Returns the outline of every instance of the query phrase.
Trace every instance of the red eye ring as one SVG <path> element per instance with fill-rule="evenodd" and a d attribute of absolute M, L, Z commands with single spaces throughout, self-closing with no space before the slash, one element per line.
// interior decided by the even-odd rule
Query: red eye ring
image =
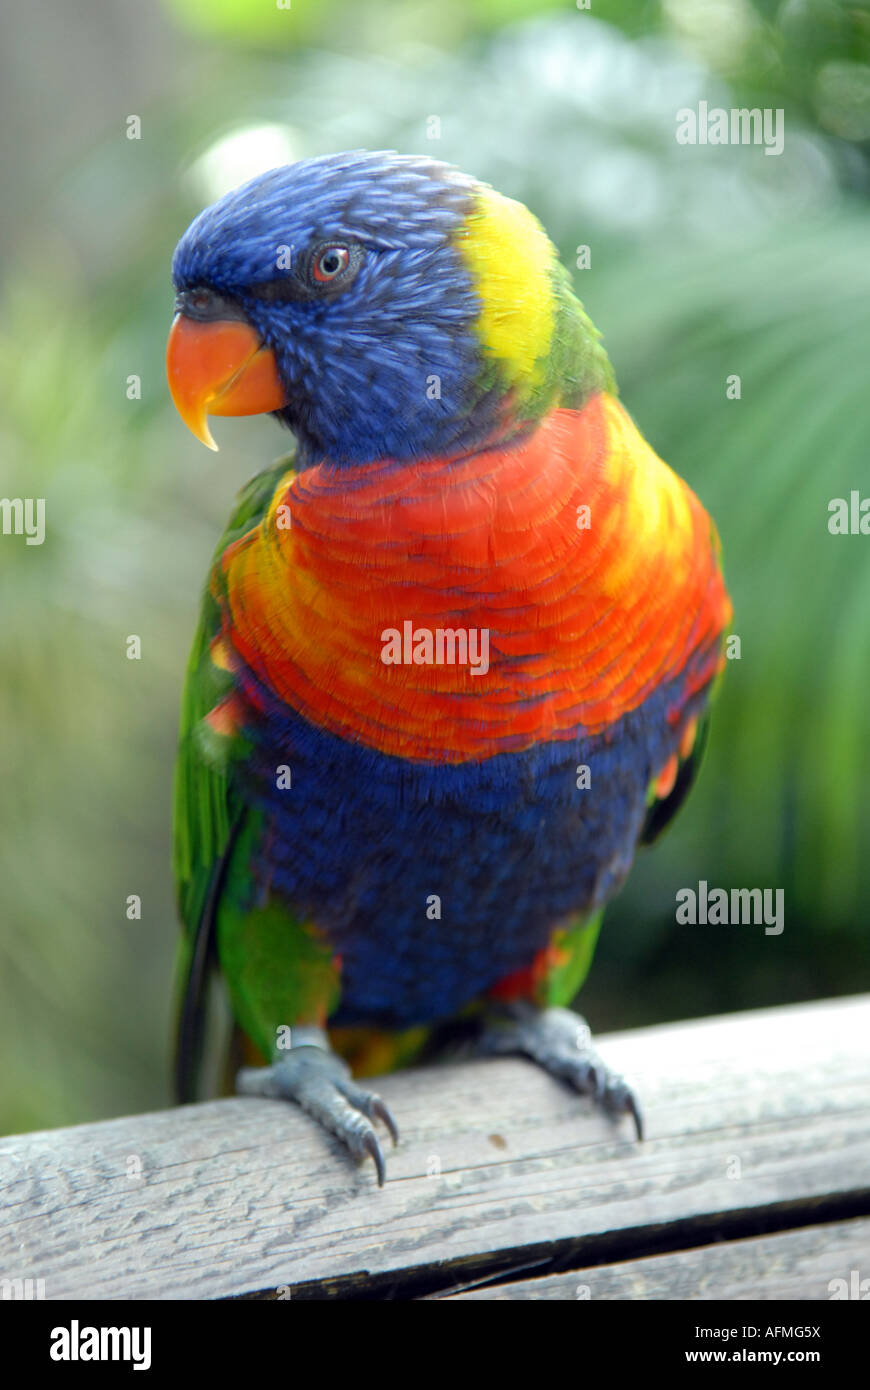
<path fill-rule="evenodd" d="M 336 244 L 324 247 L 320 250 L 312 267 L 313 279 L 319 283 L 328 283 L 336 279 L 348 266 L 350 262 L 350 251 L 345 245 Z"/>

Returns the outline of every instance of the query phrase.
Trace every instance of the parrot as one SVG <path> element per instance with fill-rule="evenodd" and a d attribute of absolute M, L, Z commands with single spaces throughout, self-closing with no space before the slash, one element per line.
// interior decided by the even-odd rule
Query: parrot
<path fill-rule="evenodd" d="M 692 490 L 654 453 L 621 403 L 604 346 L 541 222 L 522 204 L 445 162 L 396 152 L 359 150 L 308 158 L 261 173 L 204 209 L 180 237 L 171 264 L 176 299 L 166 354 L 169 391 L 183 423 L 214 450 L 209 418 L 270 413 L 293 435 L 294 447 L 242 489 L 213 557 L 185 678 L 174 789 L 174 868 L 180 917 L 175 1087 L 180 1103 L 198 1098 L 212 980 L 220 977 L 241 1048 L 235 1091 L 297 1104 L 358 1165 L 372 1160 L 378 1184 L 385 1183 L 384 1132 L 397 1144 L 398 1124 L 369 1078 L 433 1058 L 453 1038 L 473 1057 L 521 1055 L 599 1107 L 613 1125 L 628 1116 L 641 1140 L 644 1126 L 635 1090 L 599 1056 L 585 1020 L 571 1008 L 590 966 L 605 905 L 624 884 L 638 846 L 655 840 L 685 799 L 700 765 L 732 613 L 715 525 Z"/>

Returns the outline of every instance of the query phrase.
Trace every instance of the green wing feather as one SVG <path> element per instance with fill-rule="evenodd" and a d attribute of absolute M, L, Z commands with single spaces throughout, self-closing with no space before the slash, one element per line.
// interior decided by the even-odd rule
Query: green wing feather
<path fill-rule="evenodd" d="M 562 963 L 551 968 L 542 986 L 538 1002 L 545 1007 L 569 1007 L 582 987 L 591 966 L 605 910 L 601 909 L 591 917 L 574 922 L 566 929 L 557 929 L 553 936 L 551 944 L 558 948 Z"/>
<path fill-rule="evenodd" d="M 182 703 L 174 792 L 174 871 L 179 911 L 184 929 L 177 962 L 178 1014 L 175 1061 L 175 1088 L 179 1101 L 193 1100 L 203 1044 L 208 977 L 215 962 L 215 919 L 233 846 L 245 819 L 245 807 L 234 789 L 226 764 L 206 758 L 200 736 L 202 722 L 225 692 L 231 679 L 210 661 L 210 645 L 221 628 L 220 608 L 207 587 L 187 668 Z M 255 477 L 239 494 L 234 512 L 215 552 L 214 566 L 228 546 L 258 523 L 265 513 L 282 478 L 293 468 L 293 455 L 288 455 Z"/>

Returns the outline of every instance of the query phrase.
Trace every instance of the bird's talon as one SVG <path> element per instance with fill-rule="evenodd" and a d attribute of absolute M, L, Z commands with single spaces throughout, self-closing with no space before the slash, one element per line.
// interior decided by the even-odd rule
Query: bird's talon
<path fill-rule="evenodd" d="M 644 1131 L 642 1115 L 636 1099 L 633 1093 L 629 1092 L 627 1103 L 627 1110 L 633 1119 L 636 1130 L 636 1135 L 638 1142 L 642 1142 L 644 1138 Z"/>
<path fill-rule="evenodd" d="M 630 1113 L 634 1121 L 638 1140 L 643 1139 L 643 1125 L 639 1107 L 634 1094 L 622 1078 L 611 1072 L 592 1047 L 591 1035 L 585 1022 L 569 1010 L 559 1008 L 537 1009 L 527 1003 L 518 1003 L 500 1012 L 484 1025 L 476 1050 L 484 1055 L 512 1053 L 527 1056 L 554 1077 L 567 1083 L 580 1093 L 591 1097 L 611 1118 Z M 578 1046 L 578 1038 L 584 1039 L 582 1046 Z"/>
<path fill-rule="evenodd" d="M 363 1137 L 363 1146 L 374 1161 L 377 1173 L 378 1186 L 383 1188 L 386 1175 L 386 1165 L 380 1145 L 374 1133 L 370 1131 Z"/>
<path fill-rule="evenodd" d="M 391 1136 L 392 1142 L 394 1147 L 398 1145 L 399 1133 L 398 1127 L 389 1109 L 379 1096 L 372 1097 L 372 1113 L 385 1124 Z"/>
<path fill-rule="evenodd" d="M 242 1094 L 293 1100 L 312 1117 L 342 1141 L 352 1156 L 360 1162 L 368 1155 L 374 1161 L 379 1186 L 383 1186 L 386 1178 L 385 1160 L 371 1121 L 379 1119 L 385 1124 L 395 1145 L 398 1141 L 398 1128 L 387 1106 L 380 1097 L 352 1081 L 347 1064 L 338 1056 L 323 1046 L 308 1043 L 292 1048 L 270 1067 L 241 1069 L 237 1077 L 237 1091 Z"/>

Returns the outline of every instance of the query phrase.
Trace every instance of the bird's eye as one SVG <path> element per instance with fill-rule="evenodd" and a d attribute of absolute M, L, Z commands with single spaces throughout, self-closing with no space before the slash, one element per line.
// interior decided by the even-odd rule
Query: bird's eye
<path fill-rule="evenodd" d="M 249 285 L 249 293 L 259 299 L 271 303 L 309 302 L 322 303 L 342 294 L 353 282 L 365 259 L 365 249 L 359 243 L 351 242 L 347 244 L 323 241 L 310 247 L 290 274 L 276 279 Z"/>
<path fill-rule="evenodd" d="M 319 283 L 328 283 L 335 280 L 348 266 L 350 262 L 350 253 L 348 247 L 336 244 L 324 247 L 318 252 L 313 262 L 312 269 L 313 279 Z"/>

